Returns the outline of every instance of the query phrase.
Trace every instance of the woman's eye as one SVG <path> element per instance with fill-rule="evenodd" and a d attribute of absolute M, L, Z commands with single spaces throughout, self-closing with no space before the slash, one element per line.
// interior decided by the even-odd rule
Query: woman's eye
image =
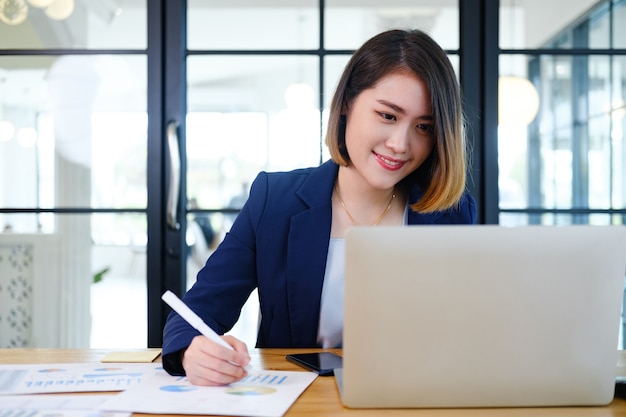
<path fill-rule="evenodd" d="M 386 120 L 389 121 L 394 121 L 396 119 L 394 115 L 386 113 L 380 113 L 381 117 Z"/>
<path fill-rule="evenodd" d="M 429 133 L 433 133 L 434 131 L 434 129 L 432 125 L 428 124 L 418 124 L 417 127 L 418 130 L 422 132 Z"/>

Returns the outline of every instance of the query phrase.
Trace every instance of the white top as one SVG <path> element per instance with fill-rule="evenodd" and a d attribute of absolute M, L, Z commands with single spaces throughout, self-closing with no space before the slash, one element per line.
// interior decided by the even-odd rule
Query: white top
<path fill-rule="evenodd" d="M 318 342 L 324 348 L 330 348 L 341 347 L 343 331 L 344 305 L 344 284 L 345 262 L 345 240 L 338 238 L 331 238 L 329 242 L 329 247 L 321 299 L 320 318 L 318 333 Z"/>
<path fill-rule="evenodd" d="M 345 264 L 345 240 L 340 238 L 331 238 L 330 240 L 321 299 L 319 328 L 317 341 L 324 348 L 333 348 L 342 347 L 344 315 L 344 286 Z M 408 211 L 409 207 L 407 204 L 404 215 L 403 225 L 408 224 Z"/>

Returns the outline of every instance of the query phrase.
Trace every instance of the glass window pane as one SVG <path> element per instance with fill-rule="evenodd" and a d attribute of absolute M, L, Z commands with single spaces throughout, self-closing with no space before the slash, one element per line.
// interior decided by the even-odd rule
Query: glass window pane
<path fill-rule="evenodd" d="M 320 164 L 320 121 L 318 97 L 318 58 L 307 56 L 231 56 L 191 56 L 188 61 L 189 84 L 186 135 L 187 157 L 187 188 L 189 198 L 196 198 L 201 208 L 217 208 L 228 207 L 232 199 L 240 194 L 260 170 L 286 170 Z"/>
<path fill-rule="evenodd" d="M 0 347 L 85 348 L 145 348 L 147 344 L 146 233 L 146 216 L 142 214 L 94 214 L 93 215 L 46 214 L 0 214 L 0 222 L 6 230 L 0 234 Z M 8 231 L 7 226 L 24 223 L 47 223 L 55 225 L 50 232 L 22 233 L 17 230 Z"/>
<path fill-rule="evenodd" d="M 621 225 L 626 224 L 624 216 L 599 213 L 587 214 L 573 214 L 563 213 L 555 214 L 551 213 L 537 214 L 515 213 L 505 213 L 499 214 L 499 225 L 511 225 L 511 226 L 536 224 L 546 226 L 567 225 L 580 224 L 580 217 L 585 216 L 585 223 L 593 225 Z"/>
<path fill-rule="evenodd" d="M 500 13 L 499 46 L 504 49 L 530 49 L 548 47 L 572 48 L 573 43 L 571 32 L 563 37 L 563 33 L 572 22 L 576 21 L 598 3 L 597 0 L 569 0 L 566 7 L 560 1 L 528 0 L 521 1 L 515 0 L 500 0 Z"/>
<path fill-rule="evenodd" d="M 589 48 L 610 48 L 610 18 L 608 2 L 597 7 L 589 18 L 588 37 L 589 38 L 588 43 Z M 584 31 L 582 35 L 584 37 Z M 582 30 L 587 30 L 586 28 Z"/>
<path fill-rule="evenodd" d="M 383 2 L 370 0 L 355 2 L 346 2 L 342 0 L 326 0 L 324 41 L 326 49 L 343 49 L 352 50 L 356 49 L 369 38 L 378 33 L 393 28 L 410 28 L 419 29 L 429 34 L 445 49 L 459 49 L 459 21 L 458 0 L 441 1 L 437 0 L 396 0 Z"/>
<path fill-rule="evenodd" d="M 91 268 L 94 281 L 91 285 L 91 317 L 90 348 L 115 348 L 122 349 L 147 347 L 147 292 L 146 269 L 147 220 L 144 214 L 130 214 L 106 213 L 90 215 L 92 243 L 91 250 Z"/>
<path fill-rule="evenodd" d="M 621 49 L 626 48 L 626 0 L 614 0 L 613 19 L 613 26 L 612 24 L 613 32 L 612 36 L 613 42 L 613 47 L 617 49 Z"/>
<path fill-rule="evenodd" d="M 317 0 L 255 0 L 234 0 L 226 2 L 219 0 L 189 0 L 187 17 L 188 25 L 187 39 L 188 49 L 221 50 L 231 50 L 242 49 L 246 50 L 269 49 L 319 49 L 319 9 Z"/>
<path fill-rule="evenodd" d="M 588 89 L 587 93 L 588 111 L 579 115 L 580 127 L 588 138 L 588 144 L 584 144 L 583 149 L 586 155 L 583 166 L 588 176 L 587 186 L 588 190 L 588 196 L 587 207 L 605 209 L 611 208 L 611 197 L 612 193 L 611 172 L 612 168 L 611 157 L 613 151 L 610 138 L 611 124 L 611 61 L 609 57 L 603 56 L 590 56 L 588 60 Z"/>
<path fill-rule="evenodd" d="M 500 212 L 499 217 L 498 224 L 502 226 L 521 226 L 531 224 L 529 221 L 529 215 L 525 213 L 516 213 Z"/>
<path fill-rule="evenodd" d="M 111 207 L 142 208 L 146 206 L 146 167 L 147 131 L 146 98 L 146 59 L 142 56 L 91 56 L 27 57 L 0 57 L 0 207 Z"/>
<path fill-rule="evenodd" d="M 611 189 L 613 185 L 611 181 L 611 172 L 612 168 L 611 159 L 612 154 L 610 138 L 610 115 L 601 115 L 599 116 L 590 118 L 588 122 L 589 146 L 586 160 L 588 172 L 588 203 L 586 207 L 602 209 L 607 209 L 611 208 L 611 200 L 612 194 Z"/>
<path fill-rule="evenodd" d="M 534 84 L 529 81 L 529 57 L 521 55 L 500 55 L 500 74 L 498 89 L 499 98 L 498 115 L 499 120 L 498 135 L 499 203 L 500 209 L 525 208 L 529 206 L 529 193 L 528 166 L 527 162 L 529 134 L 528 126 L 535 120 L 539 105 L 539 94 Z M 500 220 L 505 221 L 507 225 L 514 225 L 523 222 L 524 216 L 510 215 Z"/>
<path fill-rule="evenodd" d="M 147 48 L 146 0 L 136 0 L 131 2 L 105 1 L 93 2 L 89 1 L 57 0 L 50 6 L 44 8 L 34 7 L 30 1 L 17 0 L 18 12 L 5 6 L 0 8 L 0 49 L 143 49 Z M 0 2 L 1 5 L 9 2 Z"/>
<path fill-rule="evenodd" d="M 325 69 L 324 78 L 325 82 L 324 95 L 324 101 L 323 105 L 325 109 L 329 108 L 339 80 L 350 58 L 350 55 L 327 55 L 324 59 L 324 71 Z"/>
<path fill-rule="evenodd" d="M 515 125 L 507 115 L 518 115 L 525 109 L 503 108 L 503 102 L 528 104 L 528 100 L 503 88 L 502 76 L 499 83 L 500 105 L 500 122 L 498 133 L 499 177 L 500 209 L 544 208 L 551 209 L 624 209 L 624 166 L 625 162 L 623 130 L 624 108 L 624 58 L 594 55 L 522 57 L 501 55 L 501 68 L 515 68 L 518 74 L 527 73 L 538 93 L 540 110 L 535 118 Z M 572 214 L 575 223 L 617 221 L 609 216 L 599 216 L 600 220 L 595 220 L 594 214 Z M 524 217 L 509 213 L 500 220 L 511 223 L 524 221 Z M 531 223 L 541 221 L 541 216 L 531 214 L 528 218 Z"/>
<path fill-rule="evenodd" d="M 613 68 L 612 94 L 612 103 L 611 122 L 610 141 L 612 160 L 612 189 L 611 204 L 612 208 L 622 208 L 626 207 L 626 138 L 624 132 L 626 132 L 626 56 L 614 56 L 612 64 Z"/>
<path fill-rule="evenodd" d="M 187 216 L 187 229 L 186 233 L 187 255 L 187 287 L 190 288 L 193 284 L 198 271 L 205 265 L 206 261 L 223 238 L 225 232 L 222 227 L 226 216 L 221 213 L 191 212 Z M 190 200 L 189 209 L 198 209 L 198 202 L 193 196 Z"/>

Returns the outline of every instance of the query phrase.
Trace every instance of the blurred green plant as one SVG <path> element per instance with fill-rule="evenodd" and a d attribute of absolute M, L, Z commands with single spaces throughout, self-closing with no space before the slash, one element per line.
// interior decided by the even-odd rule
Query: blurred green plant
<path fill-rule="evenodd" d="M 101 270 L 93 275 L 93 283 L 96 283 L 101 282 L 104 276 L 110 269 L 109 267 L 106 267 Z"/>

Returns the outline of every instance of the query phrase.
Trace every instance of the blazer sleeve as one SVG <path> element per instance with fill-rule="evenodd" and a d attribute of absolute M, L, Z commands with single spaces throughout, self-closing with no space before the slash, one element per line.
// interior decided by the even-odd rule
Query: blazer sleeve
<path fill-rule="evenodd" d="M 267 181 L 262 179 L 268 174 L 260 173 L 252 184 L 248 200 L 237 217 L 232 227 L 218 247 L 198 274 L 196 282 L 184 296 L 183 301 L 204 320 L 206 324 L 219 334 L 224 334 L 232 328 L 238 319 L 242 307 L 257 284 L 256 255 L 256 228 L 264 210 Z M 201 334 L 175 312 L 171 311 L 167 319 L 164 330 L 162 357 L 164 369 L 174 375 L 183 375 L 182 354 L 194 337 Z"/>
<path fill-rule="evenodd" d="M 468 192 L 464 193 L 456 207 L 445 212 L 438 219 L 437 223 L 442 224 L 475 224 L 477 219 L 477 208 L 475 199 Z"/>

